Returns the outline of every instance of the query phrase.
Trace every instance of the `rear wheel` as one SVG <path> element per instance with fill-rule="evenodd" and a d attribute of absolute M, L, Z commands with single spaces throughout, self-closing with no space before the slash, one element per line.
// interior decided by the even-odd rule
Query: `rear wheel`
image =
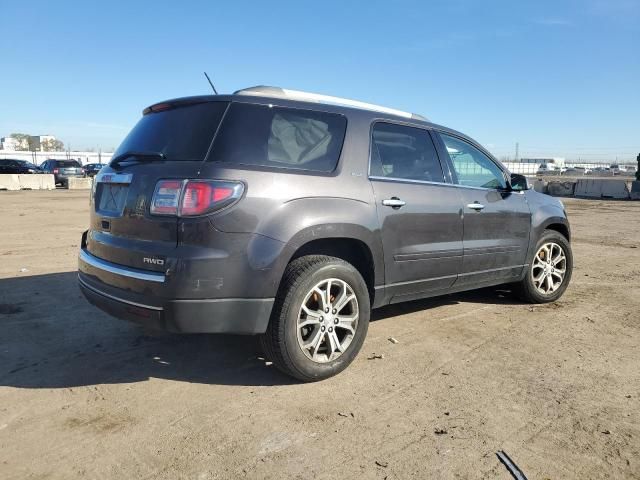
<path fill-rule="evenodd" d="M 524 300 L 531 303 L 545 303 L 552 302 L 560 298 L 568 286 L 571 278 L 573 266 L 573 258 L 570 243 L 563 235 L 555 231 L 547 229 L 537 243 L 525 277 L 517 286 L 518 295 Z"/>
<path fill-rule="evenodd" d="M 366 283 L 358 271 L 350 264 L 341 259 L 325 256 L 303 256 L 291 262 L 285 272 L 267 331 L 261 338 L 261 343 L 267 357 L 283 372 L 303 381 L 315 381 L 327 378 L 344 370 L 358 354 L 367 332 L 370 313 L 370 300 Z"/>

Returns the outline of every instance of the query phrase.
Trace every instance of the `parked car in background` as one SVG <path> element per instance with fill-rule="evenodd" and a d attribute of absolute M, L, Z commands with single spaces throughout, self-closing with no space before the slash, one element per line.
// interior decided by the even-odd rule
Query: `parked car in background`
<path fill-rule="evenodd" d="M 627 169 L 625 166 L 616 164 L 611 164 L 609 168 L 609 169 L 614 175 L 618 174 L 627 173 Z"/>
<path fill-rule="evenodd" d="M 346 99 L 269 87 L 255 87 L 230 94 L 169 100 L 146 108 L 140 120 L 96 177 L 90 201 L 89 229 L 82 234 L 79 256 L 79 286 L 88 300 L 111 315 L 172 332 L 258 334 L 267 358 L 286 373 L 304 381 L 319 380 L 338 373 L 353 361 L 365 340 L 371 309 L 390 304 L 500 284 L 510 284 L 527 303 L 555 302 L 567 288 L 573 267 L 569 223 L 561 201 L 530 189 L 526 176 L 512 174 L 483 147 L 462 133 L 432 123 L 418 115 Z"/>
<path fill-rule="evenodd" d="M 12 159 L 0 159 L 0 174 L 33 174 L 41 172 L 38 166 L 34 165 L 34 164 L 24 160 Z"/>
<path fill-rule="evenodd" d="M 550 163 L 548 164 L 542 163 L 538 169 L 537 174 L 560 174 L 565 173 L 567 169 L 565 167 L 561 167 Z"/>
<path fill-rule="evenodd" d="M 609 169 L 610 168 L 604 167 L 596 167 L 592 169 L 591 174 L 597 176 L 611 176 L 614 172 Z"/>
<path fill-rule="evenodd" d="M 101 169 L 101 168 L 105 166 L 105 164 L 95 163 L 88 163 L 90 164 L 86 164 L 83 168 L 86 176 L 90 177 L 94 177 Z"/>
<path fill-rule="evenodd" d="M 81 178 L 85 177 L 85 173 L 80 163 L 76 160 L 66 160 L 48 159 L 39 166 L 44 173 L 49 173 L 54 175 L 54 181 L 56 185 L 60 184 L 65 185 L 70 177 Z"/>

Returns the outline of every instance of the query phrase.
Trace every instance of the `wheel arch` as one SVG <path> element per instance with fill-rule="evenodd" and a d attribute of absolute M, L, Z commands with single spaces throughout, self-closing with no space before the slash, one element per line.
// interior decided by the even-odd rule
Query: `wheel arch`
<path fill-rule="evenodd" d="M 375 233 L 360 225 L 350 224 L 330 224 L 326 225 L 317 225 L 306 228 L 296 234 L 287 244 L 282 255 L 279 269 L 280 282 L 287 266 L 291 261 L 306 255 L 324 255 L 336 257 L 346 261 L 354 266 L 364 278 L 373 304 L 375 286 L 384 284 L 384 266 L 381 246 Z"/>
<path fill-rule="evenodd" d="M 561 234 L 569 241 L 571 241 L 571 233 L 568 224 L 563 223 L 559 222 L 553 222 L 548 224 L 543 228 L 546 230 L 552 230 L 557 232 Z"/>
<path fill-rule="evenodd" d="M 361 274 L 367 286 L 372 304 L 373 302 L 376 270 L 372 252 L 368 245 L 362 240 L 350 237 L 329 237 L 325 238 L 311 240 L 299 247 L 290 258 L 289 262 L 306 255 L 325 255 L 339 258 L 351 264 Z"/>

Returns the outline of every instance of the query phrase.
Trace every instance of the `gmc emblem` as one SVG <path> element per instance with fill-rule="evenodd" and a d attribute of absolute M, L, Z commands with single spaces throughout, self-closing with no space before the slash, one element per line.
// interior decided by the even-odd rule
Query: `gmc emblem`
<path fill-rule="evenodd" d="M 143 263 L 147 263 L 149 264 L 161 266 L 164 265 L 165 261 L 162 259 L 153 258 L 149 257 L 143 257 Z"/>

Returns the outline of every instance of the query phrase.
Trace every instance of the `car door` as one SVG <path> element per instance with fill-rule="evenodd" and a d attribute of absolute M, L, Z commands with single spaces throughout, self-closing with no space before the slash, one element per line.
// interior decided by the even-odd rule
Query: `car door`
<path fill-rule="evenodd" d="M 463 256 L 462 269 L 456 285 L 495 284 L 519 277 L 525 264 L 528 247 L 531 221 L 531 213 L 523 192 L 510 191 L 507 179 L 507 173 L 487 154 L 465 139 L 440 131 L 440 151 L 449 156 L 449 164 L 463 202 Z"/>
<path fill-rule="evenodd" d="M 454 283 L 462 265 L 462 223 L 460 198 L 456 187 L 447 181 L 429 130 L 410 126 L 384 122 L 375 122 L 372 128 L 369 177 L 374 192 L 383 246 L 385 270 L 385 294 L 391 303 L 416 298 L 447 290 Z"/>

